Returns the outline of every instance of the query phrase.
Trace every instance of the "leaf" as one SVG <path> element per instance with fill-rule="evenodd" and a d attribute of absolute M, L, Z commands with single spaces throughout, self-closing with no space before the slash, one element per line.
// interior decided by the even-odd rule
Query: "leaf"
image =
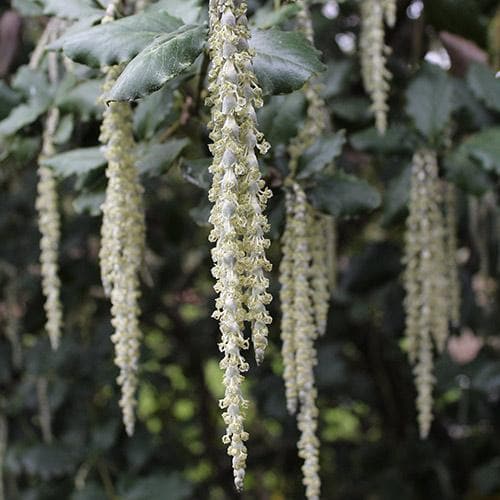
<path fill-rule="evenodd" d="M 451 113 L 453 110 L 453 85 L 451 80 L 445 71 L 435 65 L 425 64 L 416 77 L 409 86 L 406 92 L 406 111 L 413 120 L 417 129 L 427 138 L 433 140 L 441 133 L 449 121 Z"/>
<path fill-rule="evenodd" d="M 466 76 L 466 80 L 476 98 L 482 101 L 490 108 L 500 112 L 500 79 L 495 78 L 495 74 L 489 67 L 484 64 L 476 63 L 472 63 L 470 66 Z"/>
<path fill-rule="evenodd" d="M 402 124 L 390 126 L 384 135 L 380 135 L 374 126 L 354 133 L 349 136 L 349 141 L 353 148 L 360 151 L 365 151 L 382 154 L 401 152 L 409 152 L 413 151 L 414 145 L 413 137 L 411 137 L 411 132 Z"/>
<path fill-rule="evenodd" d="M 287 4 L 281 6 L 277 9 L 268 5 L 266 5 L 258 9 L 252 18 L 252 22 L 255 27 L 262 29 L 268 29 L 282 24 L 296 15 L 300 11 L 300 7 L 295 4 Z"/>
<path fill-rule="evenodd" d="M 490 127 L 470 136 L 464 141 L 460 147 L 460 149 L 477 162 L 487 171 L 493 171 L 498 175 L 500 175 L 500 127 Z"/>
<path fill-rule="evenodd" d="M 4 120 L 0 121 L 0 136 L 10 136 L 38 119 L 49 107 L 49 103 L 41 101 L 31 101 L 26 104 L 22 104 L 13 109 L 9 115 Z"/>
<path fill-rule="evenodd" d="M 57 96 L 56 103 L 59 108 L 65 111 L 78 113 L 83 121 L 87 121 L 92 117 L 96 117 L 100 115 L 101 111 L 101 106 L 99 106 L 98 101 L 101 91 L 102 83 L 102 79 L 90 79 L 77 84 L 72 88 L 66 92 Z"/>
<path fill-rule="evenodd" d="M 46 75 L 42 72 L 34 70 L 26 66 L 21 66 L 18 70 L 12 82 L 12 87 L 15 89 L 20 91 L 28 100 L 35 99 L 47 100 L 52 92 L 49 91 L 50 87 Z"/>
<path fill-rule="evenodd" d="M 58 154 L 42 160 L 42 165 L 53 168 L 57 175 L 63 178 L 73 175 L 82 175 L 105 165 L 106 161 L 100 147 L 92 147 L 76 149 Z"/>
<path fill-rule="evenodd" d="M 60 476 L 73 471 L 75 466 L 75 461 L 69 449 L 60 445 L 52 444 L 38 444 L 24 450 L 21 460 L 24 468 L 29 475 L 36 475 L 41 477 L 46 480 L 56 476 Z"/>
<path fill-rule="evenodd" d="M 141 139 L 150 139 L 162 123 L 169 119 L 169 123 L 173 122 L 177 113 L 174 109 L 173 93 L 169 84 L 158 91 L 153 93 L 139 101 L 134 113 L 134 131 Z"/>
<path fill-rule="evenodd" d="M 302 34 L 295 32 L 288 32 L 275 29 L 267 30 L 257 30 L 253 30 L 249 46 L 255 50 L 253 61 L 253 67 L 264 95 L 285 94 L 301 88 L 311 77 L 324 71 L 326 67 L 319 59 L 320 52 L 313 47 Z"/>
<path fill-rule="evenodd" d="M 370 105 L 370 100 L 365 97 L 338 97 L 331 102 L 330 107 L 334 114 L 339 117 L 350 122 L 368 122 L 373 115 Z"/>
<path fill-rule="evenodd" d="M 296 135 L 304 114 L 305 104 L 305 98 L 303 92 L 294 92 L 288 95 L 284 95 L 272 96 L 266 104 L 259 110 L 257 115 L 260 129 L 264 134 L 267 140 L 274 146 L 281 144 L 287 144 L 290 139 Z"/>
<path fill-rule="evenodd" d="M 201 227 L 205 227 L 210 226 L 209 219 L 210 214 L 212 206 L 205 195 L 200 201 L 197 206 L 194 207 L 189 210 L 189 214 L 196 224 Z"/>
<path fill-rule="evenodd" d="M 50 47 L 55 48 L 61 48 L 66 55 L 77 62 L 96 67 L 127 62 L 134 57 L 157 37 L 173 32 L 180 28 L 183 24 L 181 20 L 173 17 L 164 11 L 138 14 L 126 17 L 113 22 L 92 27 L 64 37 Z"/>
<path fill-rule="evenodd" d="M 62 116 L 57 127 L 57 129 L 54 135 L 54 144 L 59 145 L 66 143 L 70 138 L 73 131 L 74 125 L 74 119 L 72 114 L 67 114 Z"/>
<path fill-rule="evenodd" d="M 101 207 L 105 200 L 105 191 L 99 191 L 95 192 L 84 192 L 77 196 L 73 201 L 73 207 L 76 213 L 80 214 L 84 213 L 88 213 L 92 216 L 96 216 L 100 215 L 101 211 Z"/>
<path fill-rule="evenodd" d="M 206 40 L 206 27 L 197 25 L 188 25 L 181 27 L 175 31 L 163 35 L 157 38 L 147 47 L 143 50 L 130 62 L 117 80 L 107 97 L 111 101 L 128 101 L 143 97 L 159 89 L 166 83 L 189 68 L 202 51 Z"/>
<path fill-rule="evenodd" d="M 188 498 L 192 492 L 192 487 L 190 483 L 183 479 L 181 475 L 176 473 L 167 474 L 157 473 L 144 478 L 136 479 L 122 494 L 123 500 L 165 500 L 165 495 L 168 491 L 168 500 L 183 500 Z"/>
<path fill-rule="evenodd" d="M 329 134 L 321 137 L 311 146 L 304 152 L 299 161 L 297 172 L 297 179 L 304 179 L 314 174 L 321 172 L 325 167 L 329 165 L 341 154 L 342 148 L 346 140 L 344 130 L 341 130 L 334 134 Z"/>
<path fill-rule="evenodd" d="M 186 146 L 189 142 L 187 138 L 181 139 L 171 139 L 167 142 L 163 144 L 157 144 L 147 145 L 144 149 L 144 155 L 138 154 L 137 168 L 141 174 L 147 174 L 150 176 L 159 175 L 169 169 L 175 160 Z"/>
<path fill-rule="evenodd" d="M 326 175 L 315 177 L 316 184 L 312 187 L 306 190 L 307 196 L 311 204 L 319 210 L 328 214 L 336 216 L 349 216 L 356 215 L 360 213 L 373 210 L 380 206 L 381 200 L 380 194 L 370 185 L 366 182 L 354 176 L 339 172 L 332 175 Z"/>
<path fill-rule="evenodd" d="M 196 22 L 200 16 L 201 8 L 199 0 L 160 0 L 147 7 L 147 12 L 156 12 L 160 10 L 164 10 L 174 17 L 181 19 L 186 24 L 191 24 Z"/>
<path fill-rule="evenodd" d="M 20 99 L 18 94 L 14 91 L 2 80 L 0 80 L 0 120 L 6 117 L 14 107 L 18 104 Z"/>
<path fill-rule="evenodd" d="M 353 61 L 349 59 L 337 59 L 328 65 L 327 71 L 324 80 L 324 87 L 323 96 L 328 99 L 341 93 L 347 89 L 353 74 Z"/>
<path fill-rule="evenodd" d="M 181 169 L 182 174 L 185 180 L 198 187 L 208 191 L 212 182 L 212 176 L 208 170 L 211 163 L 211 160 L 207 158 L 200 158 L 202 159 L 190 160 L 184 160 Z"/>
<path fill-rule="evenodd" d="M 492 188 L 492 184 L 486 173 L 473 161 L 469 158 L 466 151 L 462 148 L 459 148 L 445 157 L 443 162 L 446 173 L 446 177 L 464 191 L 476 196 L 481 196 L 487 191 Z"/>
<path fill-rule="evenodd" d="M 44 12 L 46 14 L 68 19 L 77 20 L 90 17 L 98 19 L 104 16 L 105 12 L 95 1 L 91 0 L 44 0 L 45 5 Z"/>

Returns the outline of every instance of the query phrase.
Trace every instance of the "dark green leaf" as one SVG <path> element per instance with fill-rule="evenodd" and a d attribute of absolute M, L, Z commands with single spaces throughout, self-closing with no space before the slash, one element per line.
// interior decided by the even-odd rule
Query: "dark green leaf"
<path fill-rule="evenodd" d="M 142 13 L 123 18 L 113 22 L 92 27 L 78 32 L 70 36 L 65 36 L 59 43 L 53 44 L 52 48 L 62 48 L 66 55 L 77 62 L 97 67 L 127 62 L 135 56 L 152 42 L 157 36 L 164 36 L 179 29 L 183 24 L 181 20 L 173 17 L 163 10 L 159 12 Z"/>
<path fill-rule="evenodd" d="M 128 101 L 143 97 L 157 90 L 190 67 L 194 61 L 202 51 L 205 43 L 206 33 L 206 27 L 197 25 L 187 25 L 158 37 L 147 47 L 138 54 L 125 68 L 107 97 L 111 100 Z"/>
<path fill-rule="evenodd" d="M 417 129 L 427 138 L 433 140 L 441 133 L 449 121 L 451 113 L 453 110 L 453 85 L 451 80 L 445 71 L 435 65 L 425 64 L 416 77 L 409 86 L 406 92 L 406 110 L 408 114 L 413 120 Z"/>
<path fill-rule="evenodd" d="M 303 92 L 294 92 L 290 94 L 282 96 L 272 96 L 266 104 L 258 112 L 258 120 L 260 129 L 264 134 L 267 140 L 274 146 L 281 144 L 287 144 L 292 137 L 296 136 L 298 129 L 303 118 L 305 106 L 305 98 Z"/>
<path fill-rule="evenodd" d="M 444 165 L 446 172 L 446 177 L 464 191 L 473 195 L 480 196 L 492 187 L 491 182 L 486 174 L 476 162 L 469 158 L 466 151 L 462 148 L 458 149 L 444 158 Z"/>
<path fill-rule="evenodd" d="M 500 127 L 492 127 L 472 135 L 467 138 L 462 144 L 460 148 L 483 167 L 486 171 L 493 171 L 500 176 Z"/>
<path fill-rule="evenodd" d="M 353 61 L 349 59 L 342 60 L 336 60 L 329 64 L 325 78 L 323 96 L 326 98 L 331 98 L 341 93 L 347 89 L 353 73 Z"/>
<path fill-rule="evenodd" d="M 39 16 L 43 14 L 43 9 L 41 4 L 35 0 L 11 0 L 11 4 L 12 8 L 16 9 L 21 15 L 26 16 Z"/>
<path fill-rule="evenodd" d="M 154 134 L 160 125 L 166 121 L 167 117 L 172 120 L 175 115 L 174 109 L 173 92 L 168 84 L 160 90 L 151 94 L 143 99 L 139 101 L 134 113 L 134 131 L 141 139 L 150 139 Z"/>
<path fill-rule="evenodd" d="M 469 68 L 466 78 L 469 86 L 476 97 L 483 102 L 490 108 L 496 111 L 500 111 L 500 80 L 495 78 L 495 74 L 487 65 L 476 63 L 472 63 Z"/>
<path fill-rule="evenodd" d="M 207 190 L 210 188 L 212 181 L 212 176 L 208 170 L 211 163 L 211 160 L 207 158 L 200 158 L 202 159 L 190 160 L 184 160 L 182 166 L 182 174 L 185 179 L 192 184 L 202 189 Z"/>
<path fill-rule="evenodd" d="M 42 161 L 43 165 L 53 168 L 57 175 L 64 178 L 75 174 L 80 175 L 85 174 L 106 164 L 106 161 L 100 147 L 88 147 L 69 151 L 55 155 Z"/>
<path fill-rule="evenodd" d="M 161 174 L 168 170 L 189 142 L 187 138 L 179 139 L 174 138 L 162 144 L 147 145 L 143 150 L 143 154 L 139 153 L 136 155 L 138 156 L 137 167 L 140 173 L 152 176 Z"/>
<path fill-rule="evenodd" d="M 307 196 L 312 205 L 319 210 L 328 214 L 336 216 L 349 216 L 373 210 L 379 206 L 381 202 L 380 194 L 370 185 L 366 182 L 354 176 L 339 172 L 332 175 L 317 176 L 315 185 L 307 190 Z"/>
<path fill-rule="evenodd" d="M 385 153 L 391 153 L 408 151 L 412 151 L 414 147 L 410 131 L 402 124 L 389 127 L 389 128 L 383 136 L 373 127 L 351 134 L 349 138 L 349 141 L 353 147 L 358 150 L 384 154 Z"/>
<path fill-rule="evenodd" d="M 164 474 L 158 473 L 144 478 L 138 479 L 124 492 L 122 496 L 123 500 L 165 500 L 165 495 L 168 491 L 168 500 L 183 500 L 189 497 L 192 492 L 192 486 L 179 474 L 174 473 L 168 474 Z"/>
<path fill-rule="evenodd" d="M 321 73 L 326 68 L 319 59 L 319 52 L 307 40 L 303 35 L 297 32 L 288 32 L 273 29 L 269 30 L 253 30 L 250 45 L 255 51 L 255 56 L 253 60 L 253 67 L 264 95 L 289 93 L 300 88 L 314 75 Z"/>
<path fill-rule="evenodd" d="M 314 174 L 321 172 L 326 166 L 331 165 L 334 160 L 340 155 L 343 146 L 345 142 L 345 131 L 341 130 L 336 133 L 323 136 L 307 149 L 301 157 L 298 164 L 297 175 L 297 179 L 304 179 Z"/>
<path fill-rule="evenodd" d="M 364 97 L 339 97 L 331 101 L 331 108 L 334 114 L 339 117 L 350 122 L 361 122 L 361 123 L 369 121 L 373 114 L 371 110 L 369 98 Z"/>

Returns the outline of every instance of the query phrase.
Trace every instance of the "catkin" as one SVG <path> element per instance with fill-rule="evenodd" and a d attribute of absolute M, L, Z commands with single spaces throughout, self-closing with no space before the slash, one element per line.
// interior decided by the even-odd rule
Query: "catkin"
<path fill-rule="evenodd" d="M 44 307 L 47 319 L 46 328 L 52 348 L 57 349 L 60 340 L 62 325 L 62 308 L 60 298 L 60 284 L 58 259 L 60 236 L 60 217 L 58 207 L 57 183 L 53 170 L 39 163 L 38 172 L 37 198 L 35 204 L 38 215 L 38 226 L 41 234 L 40 247 L 40 256 L 42 283 L 42 288 L 45 299 Z M 48 114 L 44 131 L 42 148 L 40 160 L 54 155 L 55 151 L 53 139 L 59 119 L 59 112 L 57 108 L 52 108 Z"/>
<path fill-rule="evenodd" d="M 221 337 L 219 348 L 223 355 L 220 366 L 223 371 L 224 398 L 219 402 L 227 429 L 223 440 L 232 459 L 235 486 L 240 491 L 243 486 L 247 454 L 245 443 L 249 435 L 244 429 L 244 411 L 247 405 L 241 387 L 248 365 L 242 353 L 250 345 L 243 332 L 245 322 L 249 322 L 256 361 L 262 361 L 267 342 L 268 328 L 271 318 L 266 308 L 271 299 L 267 291 L 269 282 L 264 273 L 272 268 L 264 253 L 270 242 L 264 236 L 269 227 L 263 211 L 271 194 L 261 177 L 255 149 L 264 154 L 269 146 L 257 128 L 255 109 L 262 106 L 261 92 L 252 69 L 252 54 L 248 45 L 250 36 L 246 14 L 246 3 L 234 0 L 211 0 L 209 6 L 209 19 L 210 25 L 209 50 L 211 62 L 207 103 L 211 107 L 210 136 L 213 161 L 209 171 L 214 175 L 208 198 L 213 204 L 209 221 L 213 227 L 208 239 L 216 245 L 212 250 L 213 267 L 212 273 L 216 281 L 214 289 L 218 295 L 213 316 L 219 322 Z"/>
<path fill-rule="evenodd" d="M 140 308 L 138 303 L 140 295 L 139 270 L 142 265 L 145 245 L 145 233 L 144 210 L 142 196 L 143 192 L 133 154 L 134 142 L 132 127 L 132 112 L 129 103 L 112 102 L 105 108 L 100 138 L 108 165 L 106 171 L 108 182 L 105 199 L 102 208 L 103 218 L 101 232 L 100 266 L 103 285 L 106 295 L 110 297 L 112 305 L 112 322 L 114 333 L 111 338 L 115 345 L 115 362 L 120 370 L 118 381 L 122 393 L 120 401 L 125 428 L 129 436 L 133 434 L 135 422 L 134 410 L 136 405 L 135 394 L 138 382 L 137 376 L 141 334 L 139 323 Z M 108 68 L 103 90 L 103 95 L 109 91 L 121 71 L 119 66 Z"/>
<path fill-rule="evenodd" d="M 404 274 L 406 322 L 405 334 L 407 341 L 409 358 L 413 365 L 417 390 L 417 405 L 420 434 L 423 439 L 428 435 L 432 418 L 432 388 L 434 383 L 433 370 L 433 341 L 439 352 L 444 348 L 448 335 L 449 302 L 447 298 L 448 272 L 445 250 L 445 226 L 440 204 L 441 200 L 436 153 L 428 150 L 420 150 L 415 153 L 412 166 L 409 211 L 405 240 Z"/>
<path fill-rule="evenodd" d="M 317 423 L 319 412 L 316 405 L 317 393 L 314 377 L 314 368 L 317 362 L 317 352 L 314 344 L 318 335 L 323 335 L 326 329 L 330 284 L 334 279 L 329 269 L 336 252 L 330 245 L 334 245 L 334 219 L 314 210 L 307 202 L 304 190 L 295 179 L 300 158 L 307 148 L 314 144 L 327 128 L 329 119 L 325 102 L 321 96 L 322 87 L 316 80 L 305 84 L 304 91 L 308 105 L 305 124 L 291 141 L 288 148 L 290 172 L 285 182 L 286 208 L 285 229 L 281 239 L 282 255 L 279 277 L 282 316 L 281 327 L 282 351 L 287 408 L 292 415 L 298 412 L 297 419 L 300 436 L 298 443 L 299 457 L 303 459 L 303 483 L 306 488 L 306 497 L 310 500 L 319 498 L 321 485 L 319 474 L 319 440 L 317 436 Z M 313 29 L 307 1 L 297 0 L 300 9 L 297 20 L 298 27 L 313 44 Z"/>
<path fill-rule="evenodd" d="M 360 46 L 360 56 L 361 72 L 364 86 L 372 101 L 371 108 L 375 115 L 376 128 L 382 135 L 387 128 L 388 96 L 390 88 L 389 82 L 392 76 L 386 66 L 387 56 L 390 52 L 390 48 L 384 42 L 384 19 L 389 26 L 393 26 L 395 22 L 396 8 L 396 0 L 362 0 L 361 9 L 361 26 L 359 48 Z"/>

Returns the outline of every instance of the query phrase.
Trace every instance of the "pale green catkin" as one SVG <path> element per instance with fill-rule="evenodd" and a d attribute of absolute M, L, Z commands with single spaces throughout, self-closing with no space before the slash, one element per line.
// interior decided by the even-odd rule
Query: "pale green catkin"
<path fill-rule="evenodd" d="M 390 52 L 390 48 L 385 43 L 384 20 L 390 26 L 395 25 L 396 5 L 396 0 L 362 0 L 361 10 L 360 53 L 361 72 L 364 86 L 372 101 L 371 108 L 375 115 L 376 128 L 382 135 L 387 128 L 388 96 L 390 88 L 389 83 L 392 77 L 386 66 L 387 56 Z"/>
<path fill-rule="evenodd" d="M 52 108 L 48 114 L 43 135 L 43 142 L 38 171 L 39 180 L 37 187 L 37 198 L 35 204 L 38 215 L 38 226 L 41 234 L 40 247 L 40 256 L 42 283 L 42 288 L 45 299 L 44 306 L 47 318 L 46 329 L 53 349 L 58 349 L 62 326 L 62 308 L 60 298 L 60 284 L 58 259 L 60 236 L 60 217 L 58 207 L 57 182 L 53 170 L 41 164 L 43 160 L 55 154 L 53 139 L 59 119 L 59 112 L 57 108 Z"/>
<path fill-rule="evenodd" d="M 327 128 L 329 119 L 325 102 L 321 96 L 321 85 L 314 81 L 306 83 L 304 90 L 308 104 L 306 120 L 296 137 L 291 140 L 288 148 L 290 173 L 285 182 L 286 204 L 286 215 L 285 228 L 282 238 L 282 260 L 280 266 L 280 297 L 282 314 L 281 333 L 287 408 L 292 415 L 298 411 L 297 419 L 300 435 L 298 444 L 299 456 L 304 462 L 302 468 L 306 497 L 310 500 L 319 498 L 321 485 L 319 474 L 319 440 L 317 436 L 317 421 L 319 413 L 316 405 L 317 393 L 314 378 L 314 367 L 317 362 L 317 354 L 314 343 L 318 335 L 325 334 L 327 318 L 329 295 L 329 258 L 333 257 L 334 251 L 328 249 L 328 237 L 330 233 L 330 244 L 334 243 L 331 233 L 332 218 L 319 213 L 308 204 L 304 190 L 295 180 L 299 159 L 306 149 L 313 144 Z M 301 7 L 297 20 L 299 29 L 313 42 L 313 30 L 307 1 L 297 0 L 297 4 Z"/>
<path fill-rule="evenodd" d="M 142 197 L 143 191 L 133 153 L 135 146 L 132 127 L 132 111 L 128 103 L 112 102 L 105 108 L 100 137 L 105 157 L 108 163 L 106 173 L 108 180 L 105 200 L 102 206 L 103 219 L 101 230 L 101 246 L 100 253 L 101 277 L 106 295 L 110 297 L 112 305 L 112 322 L 114 333 L 111 338 L 115 345 L 115 362 L 120 370 L 118 382 L 121 387 L 120 405 L 122 409 L 124 423 L 128 436 L 134 433 L 138 363 L 142 335 L 139 325 L 140 310 L 139 306 L 140 290 L 139 273 L 143 260 L 145 245 L 145 232 L 144 209 Z M 119 66 L 113 66 L 107 70 L 105 82 L 102 91 L 105 96 L 122 70 Z"/>
<path fill-rule="evenodd" d="M 412 167 L 409 212 L 405 237 L 405 262 L 404 284 L 406 292 L 405 304 L 406 316 L 406 326 L 405 335 L 407 340 L 409 357 L 414 367 L 415 380 L 417 388 L 417 405 L 420 434 L 422 438 L 427 437 L 432 420 L 432 407 L 433 403 L 432 390 L 434 384 L 433 367 L 433 353 L 432 340 L 440 351 L 444 348 L 448 335 L 448 319 L 449 303 L 447 299 L 448 271 L 445 250 L 445 226 L 440 204 L 441 200 L 437 161 L 435 152 L 423 149 L 415 153 Z"/>
<path fill-rule="evenodd" d="M 257 128 L 255 109 L 262 106 L 261 92 L 252 68 L 252 54 L 248 45 L 250 34 L 246 15 L 247 7 L 245 2 L 229 0 L 211 0 L 209 6 L 210 33 L 209 38 L 210 68 L 207 104 L 211 107 L 210 137 L 213 142 L 209 147 L 214 159 L 209 171 L 214 175 L 208 198 L 213 204 L 209 221 L 213 227 L 208 239 L 216 244 L 212 250 L 213 267 L 212 273 L 216 280 L 214 288 L 218 295 L 213 316 L 219 322 L 221 337 L 219 348 L 224 356 L 219 365 L 224 372 L 223 381 L 225 388 L 224 398 L 219 402 L 227 429 L 222 441 L 228 445 L 228 453 L 232 458 L 235 487 L 240 491 L 243 486 L 247 454 L 245 443 L 249 435 L 244 429 L 244 411 L 247 405 L 241 387 L 248 365 L 242 353 L 250 345 L 243 332 L 245 322 L 249 323 L 257 363 L 262 361 L 267 343 L 268 326 L 271 319 L 266 307 L 272 298 L 267 291 L 269 283 L 264 273 L 272 268 L 265 253 L 270 241 L 263 235 L 269 230 L 264 210 L 271 193 L 261 177 L 255 149 L 264 154 L 269 146 Z"/>

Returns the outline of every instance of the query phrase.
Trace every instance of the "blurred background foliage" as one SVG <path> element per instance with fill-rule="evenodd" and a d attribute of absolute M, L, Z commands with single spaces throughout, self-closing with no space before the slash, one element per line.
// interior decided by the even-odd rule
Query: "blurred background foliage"
<path fill-rule="evenodd" d="M 392 49 L 389 131 L 382 138 L 375 131 L 368 101 L 361 84 L 356 50 L 360 2 L 327 0 L 313 5 L 316 42 L 325 63 L 324 94 L 337 135 L 326 154 L 343 171 L 367 180 L 383 201 L 377 209 L 361 211 L 367 191 L 345 193 L 339 224 L 339 278 L 332 300 L 327 334 L 318 341 L 319 361 L 316 372 L 319 391 L 322 482 L 324 499 L 500 499 L 500 312 L 498 306 L 499 249 L 500 89 L 493 72 L 500 69 L 500 18 L 497 0 L 399 0 L 397 25 L 385 36 Z M 137 427 L 134 437 L 127 438 L 121 424 L 112 348 L 109 304 L 102 292 L 98 268 L 99 208 L 105 187 L 104 162 L 97 146 L 101 107 L 96 103 L 101 81 L 98 72 L 77 64 L 58 89 L 48 85 L 42 70 L 33 72 L 25 65 L 47 21 L 46 13 L 92 6 L 93 1 L 13 0 L 0 5 L 0 188 L 0 322 L 0 434 L 6 430 L 8 443 L 3 466 L 5 497 L 10 500 L 162 500 L 235 498 L 230 461 L 221 442 L 223 427 L 217 402 L 222 394 L 217 324 L 210 316 L 214 301 L 207 227 L 207 115 L 197 76 L 200 66 L 135 104 L 135 128 L 147 208 L 147 263 L 143 273 L 142 322 L 143 337 Z M 404 322 L 401 255 L 412 152 L 423 143 L 439 149 L 442 175 L 460 187 L 459 255 L 462 296 L 461 324 L 437 364 L 436 415 L 428 441 L 420 441 L 416 429 L 413 379 L 402 338 Z M 271 342 L 262 367 L 252 365 L 245 386 L 252 402 L 248 411 L 249 449 L 248 474 L 242 498 L 279 500 L 303 498 L 295 419 L 286 413 L 280 354 L 277 268 L 283 217 L 282 181 L 286 170 L 286 142 L 295 135 L 304 117 L 304 100 L 300 91 L 284 96 L 269 96 L 260 114 L 260 125 L 273 148 L 261 163 L 274 194 L 269 211 L 273 244 L 269 253 L 274 264 Z M 60 350 L 52 352 L 45 332 L 35 209 L 36 169 L 44 110 L 54 101 L 63 113 L 56 137 L 60 154 L 49 163 L 59 175 L 62 215 L 61 277 L 65 324 Z M 337 208 L 321 177 L 314 177 L 327 164 L 303 166 L 311 199 L 332 214 Z M 271 17 L 275 2 L 249 1 L 256 25 L 293 27 L 289 14 Z M 66 15 L 72 21 L 82 16 L 78 9 Z"/>

